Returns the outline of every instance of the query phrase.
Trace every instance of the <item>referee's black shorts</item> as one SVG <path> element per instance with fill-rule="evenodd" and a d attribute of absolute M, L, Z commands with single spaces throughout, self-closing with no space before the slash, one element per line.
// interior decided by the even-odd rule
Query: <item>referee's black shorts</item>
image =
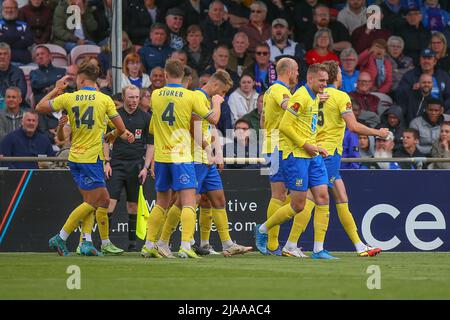
<path fill-rule="evenodd" d="M 138 202 L 138 195 L 140 183 L 138 176 L 140 171 L 143 167 L 144 161 L 140 159 L 138 160 L 123 160 L 111 159 L 110 163 L 112 170 L 112 176 L 106 181 L 108 191 L 111 199 L 119 200 L 122 190 L 125 186 L 126 193 L 126 197 L 128 202 Z"/>

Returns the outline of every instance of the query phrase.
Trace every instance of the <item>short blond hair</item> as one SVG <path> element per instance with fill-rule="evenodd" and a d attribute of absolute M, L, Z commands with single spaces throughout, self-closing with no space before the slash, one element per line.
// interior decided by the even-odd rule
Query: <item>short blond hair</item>
<path fill-rule="evenodd" d="M 131 85 L 128 85 L 123 88 L 122 89 L 122 95 L 123 99 L 125 98 L 126 94 L 127 91 L 130 90 L 137 90 L 139 91 L 139 95 L 140 95 L 140 91 L 139 87 L 135 86 L 137 85 L 129 84 Z"/>
<path fill-rule="evenodd" d="M 211 77 L 210 79 L 213 79 L 219 81 L 228 87 L 228 89 L 232 88 L 234 84 L 229 73 L 227 71 L 223 70 L 217 70 Z"/>
<path fill-rule="evenodd" d="M 180 60 L 171 58 L 167 60 L 165 65 L 164 70 L 169 76 L 174 78 L 179 79 L 184 77 L 184 66 L 182 62 Z"/>
<path fill-rule="evenodd" d="M 308 69 L 307 74 L 308 76 L 312 75 L 316 75 L 321 71 L 328 72 L 328 71 L 325 65 L 319 63 L 315 63 L 315 64 L 310 65 Z"/>

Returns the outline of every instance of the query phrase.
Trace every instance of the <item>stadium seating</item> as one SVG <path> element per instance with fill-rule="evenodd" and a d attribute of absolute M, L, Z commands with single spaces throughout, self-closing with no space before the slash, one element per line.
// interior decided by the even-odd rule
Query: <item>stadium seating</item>
<path fill-rule="evenodd" d="M 78 64 L 84 57 L 93 55 L 96 56 L 101 52 L 101 48 L 99 46 L 95 45 L 80 45 L 74 48 L 73 48 L 70 54 L 70 60 L 71 64 Z"/>
<path fill-rule="evenodd" d="M 66 53 L 65 49 L 58 45 L 52 44 L 46 43 L 48 44 L 44 44 L 50 51 L 52 58 L 52 64 L 57 67 L 63 67 L 68 65 L 67 53 Z"/>

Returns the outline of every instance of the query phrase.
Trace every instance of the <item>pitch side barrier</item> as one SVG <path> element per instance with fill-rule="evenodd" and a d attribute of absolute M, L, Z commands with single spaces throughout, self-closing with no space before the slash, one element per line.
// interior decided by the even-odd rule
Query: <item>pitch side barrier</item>
<path fill-rule="evenodd" d="M 350 200 L 350 207 L 363 240 L 373 246 L 378 246 L 385 250 L 396 251 L 450 251 L 450 234 L 447 226 L 450 216 L 450 170 L 340 170 L 346 185 Z M 58 232 L 69 214 L 82 200 L 69 172 L 65 170 L 0 170 L 0 252 L 48 252 L 48 239 Z M 256 224 L 266 220 L 266 211 L 270 198 L 269 178 L 256 169 L 252 170 L 238 169 L 226 170 L 222 173 L 227 202 L 226 207 L 229 217 L 231 237 L 239 243 L 246 245 L 254 245 L 253 232 Z M 340 224 L 334 204 L 330 204 L 330 223 L 326 239 L 326 248 L 333 251 L 352 251 L 353 247 Z M 117 246 L 125 248 L 127 244 L 128 219 L 125 207 L 125 199 L 123 194 L 112 220 L 111 229 L 111 239 Z M 298 243 L 306 251 L 312 250 L 313 244 L 312 220 Z M 145 183 L 145 193 L 149 207 L 153 207 L 155 196 L 152 178 Z M 281 226 L 280 240 L 282 246 L 286 240 L 290 229 L 291 221 Z M 69 250 L 74 251 L 79 237 L 79 229 L 69 239 Z M 221 246 L 218 235 L 214 226 L 211 235 L 211 242 L 218 250 Z M 172 250 L 178 250 L 180 239 L 180 232 L 175 232 L 172 241 Z M 99 242 L 98 232 L 94 232 L 94 242 Z"/>

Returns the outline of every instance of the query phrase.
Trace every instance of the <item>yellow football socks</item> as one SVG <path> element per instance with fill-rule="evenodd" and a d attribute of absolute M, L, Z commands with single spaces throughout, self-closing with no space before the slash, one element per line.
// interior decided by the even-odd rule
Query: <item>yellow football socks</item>
<path fill-rule="evenodd" d="M 315 207 L 314 222 L 314 242 L 324 243 L 325 237 L 329 222 L 329 205 L 316 205 Z"/>
<path fill-rule="evenodd" d="M 108 208 L 104 208 L 100 207 L 96 210 L 95 214 L 97 222 L 97 225 L 99 232 L 101 240 L 105 240 L 109 238 L 109 225 L 108 212 Z"/>
<path fill-rule="evenodd" d="M 155 242 L 157 241 L 157 237 L 164 222 L 165 217 L 165 210 L 161 207 L 159 205 L 155 205 L 150 213 L 148 220 L 148 224 L 147 235 L 146 240 L 150 242 Z"/>
<path fill-rule="evenodd" d="M 95 220 L 94 212 L 92 212 L 83 220 L 81 226 L 80 243 L 82 242 L 85 234 L 91 234 L 92 232 Z"/>
<path fill-rule="evenodd" d="M 68 234 L 72 233 L 78 226 L 91 212 L 95 210 L 95 208 L 89 204 L 85 202 L 83 202 L 83 203 L 73 210 L 66 221 L 66 222 L 63 227 L 63 230 Z"/>
<path fill-rule="evenodd" d="M 231 240 L 231 235 L 230 237 L 229 229 L 227 213 L 225 209 L 226 208 L 217 209 L 219 208 L 213 208 L 212 211 L 212 216 L 218 232 L 220 239 L 222 243 Z"/>
<path fill-rule="evenodd" d="M 360 238 L 358 234 L 356 225 L 352 215 L 348 207 L 348 203 L 337 203 L 336 206 L 338 214 L 339 219 L 345 231 L 351 240 L 353 244 L 359 243 L 361 242 Z"/>
<path fill-rule="evenodd" d="M 176 229 L 180 221 L 181 215 L 181 209 L 174 204 L 171 207 L 167 213 L 167 214 L 162 230 L 160 238 L 160 240 L 165 242 L 168 243 L 172 234 Z"/>
<path fill-rule="evenodd" d="M 196 212 L 194 207 L 186 206 L 185 205 L 182 209 L 181 214 L 181 218 L 182 234 L 181 241 L 186 243 L 190 243 L 190 242 L 193 237 L 195 229 L 196 221 Z"/>
<path fill-rule="evenodd" d="M 212 219 L 213 213 L 212 208 L 206 208 L 200 207 L 199 221 L 200 227 L 200 240 L 203 241 L 209 241 L 212 223 Z"/>
<path fill-rule="evenodd" d="M 308 224 L 310 220 L 312 212 L 314 208 L 315 204 L 314 202 L 307 198 L 306 201 L 304 209 L 300 213 L 295 215 L 288 240 L 288 241 L 293 243 L 297 243 L 301 234 L 305 231 Z"/>
<path fill-rule="evenodd" d="M 277 210 L 266 222 L 265 224 L 268 230 L 269 230 L 275 226 L 279 225 L 293 217 L 296 213 L 292 208 L 290 204 L 287 204 Z"/>
<path fill-rule="evenodd" d="M 268 239 L 267 248 L 270 250 L 275 250 L 277 249 L 279 245 L 278 238 L 280 227 L 281 226 L 277 225 L 268 230 Z M 276 211 L 282 207 L 282 206 L 286 204 L 284 203 L 280 200 L 275 198 L 271 198 L 267 209 L 267 220 L 274 215 Z"/>

